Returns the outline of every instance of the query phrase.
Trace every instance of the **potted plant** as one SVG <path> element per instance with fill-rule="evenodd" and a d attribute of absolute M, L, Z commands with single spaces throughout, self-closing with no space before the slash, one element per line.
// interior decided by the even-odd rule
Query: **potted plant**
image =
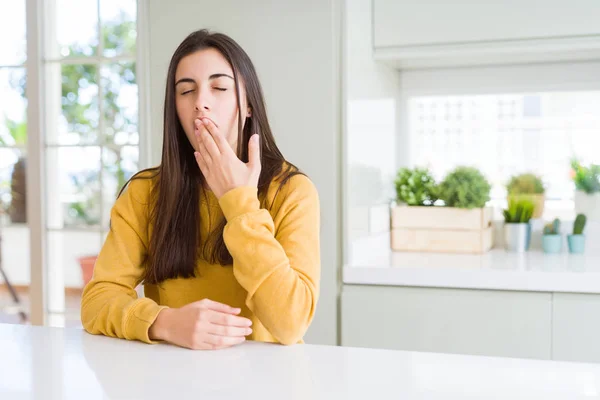
<path fill-rule="evenodd" d="M 395 182 L 396 192 L 396 199 L 399 203 L 403 203 L 409 206 L 428 206 L 433 205 L 438 198 L 437 193 L 437 186 L 435 180 L 428 169 L 422 168 L 417 168 L 411 169 L 407 168 L 403 168 L 398 171 Z"/>
<path fill-rule="evenodd" d="M 533 218 L 541 218 L 544 210 L 545 196 L 545 188 L 542 179 L 537 175 L 530 173 L 525 173 L 512 177 L 506 187 L 507 189 L 507 200 L 513 199 L 518 200 L 524 198 L 531 200 L 534 204 L 534 209 Z"/>
<path fill-rule="evenodd" d="M 543 231 L 542 242 L 542 246 L 544 253 L 560 253 L 562 249 L 562 236 L 560 233 L 560 220 L 557 218 L 551 223 L 545 225 Z"/>
<path fill-rule="evenodd" d="M 591 164 L 587 166 L 582 165 L 578 160 L 573 160 L 571 164 L 572 168 L 572 178 L 575 184 L 576 189 L 575 194 L 575 208 L 576 214 L 583 214 L 593 220 L 600 220 L 600 165 Z"/>
<path fill-rule="evenodd" d="M 513 252 L 523 252 L 528 251 L 530 239 L 530 227 L 529 223 L 533 214 L 534 205 L 529 199 L 523 199 L 519 200 L 511 200 L 508 205 L 508 209 L 503 210 L 504 219 L 505 221 L 504 228 L 505 250 Z"/>
<path fill-rule="evenodd" d="M 478 208 L 483 208 L 490 199 L 490 195 L 491 186 L 487 180 L 477 168 L 460 166 L 448 174 L 439 186 L 439 196 L 444 202 L 446 206 L 469 209 Z"/>
<path fill-rule="evenodd" d="M 583 253 L 585 249 L 585 236 L 583 233 L 587 220 L 586 216 L 582 214 L 577 214 L 573 227 L 573 233 L 567 236 L 567 240 L 570 253 L 574 253 L 579 254 Z"/>
<path fill-rule="evenodd" d="M 490 249 L 493 243 L 492 220 L 492 208 L 485 207 L 491 187 L 486 179 L 477 169 L 468 167 L 458 167 L 446 176 L 440 185 L 436 185 L 429 171 L 417 168 L 412 170 L 404 169 L 400 170 L 395 181 L 398 202 L 403 204 L 393 207 L 391 215 L 391 246 L 393 250 L 400 251 L 447 252 L 460 253 L 481 253 Z M 439 199 L 444 201 L 444 206 L 434 204 Z"/>
<path fill-rule="evenodd" d="M 89 256 L 79 257 L 78 260 L 79 261 L 82 273 L 83 285 L 85 287 L 93 277 L 93 272 L 96 260 L 97 260 L 97 255 L 93 255 Z"/>

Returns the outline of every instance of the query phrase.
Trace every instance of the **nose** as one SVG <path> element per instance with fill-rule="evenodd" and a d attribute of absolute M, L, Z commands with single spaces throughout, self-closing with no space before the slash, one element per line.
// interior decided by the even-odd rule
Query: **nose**
<path fill-rule="evenodd" d="M 201 89 L 197 91 L 198 94 L 195 103 L 195 110 L 198 112 L 206 112 L 211 110 L 211 107 L 209 95 L 206 91 Z"/>

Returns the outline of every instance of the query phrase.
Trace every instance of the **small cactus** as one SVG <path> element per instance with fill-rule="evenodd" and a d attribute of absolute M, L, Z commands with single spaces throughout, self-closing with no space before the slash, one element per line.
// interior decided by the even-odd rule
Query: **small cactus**
<path fill-rule="evenodd" d="M 559 219 L 557 217 L 553 222 L 553 226 L 555 234 L 559 234 L 560 232 L 560 224 L 561 224 Z"/>
<path fill-rule="evenodd" d="M 558 235 L 560 232 L 560 221 L 557 217 L 552 223 L 549 223 L 544 226 L 544 230 L 543 231 L 544 235 Z"/>
<path fill-rule="evenodd" d="M 583 234 L 583 231 L 585 227 L 587 218 L 584 214 L 578 214 L 576 217 L 573 228 L 573 234 L 575 235 L 579 235 Z"/>

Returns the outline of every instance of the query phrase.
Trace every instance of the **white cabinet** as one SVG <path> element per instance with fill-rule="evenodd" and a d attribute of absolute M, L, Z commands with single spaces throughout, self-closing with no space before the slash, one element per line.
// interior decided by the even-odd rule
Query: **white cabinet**
<path fill-rule="evenodd" d="M 600 363 L 600 294 L 590 294 L 483 290 L 389 286 L 345 285 L 342 292 L 341 315 L 341 345 L 346 346 L 378 348 L 401 350 L 543 359 L 567 361 Z"/>
<path fill-rule="evenodd" d="M 375 59 L 383 61 L 402 69 L 413 68 L 461 66 L 587 60 L 598 59 L 600 55 L 600 0 L 546 0 L 499 1 L 495 0 L 447 1 L 425 0 L 418 1 L 406 0 L 373 0 L 373 42 Z"/>
<path fill-rule="evenodd" d="M 568 361 L 591 362 L 600 363 L 600 295 L 586 294 L 555 293 L 553 301 L 553 337 L 552 346 L 554 359 Z"/>
<path fill-rule="evenodd" d="M 551 359 L 551 293 L 542 293 L 424 288 L 367 286 L 345 285 L 342 292 L 342 306 L 341 341 L 343 346 L 369 347 L 404 350 L 544 359 Z"/>
<path fill-rule="evenodd" d="M 494 0 L 448 1 L 427 0 L 374 0 L 374 47 L 386 47 L 493 41 L 499 41 L 597 35 L 600 35 L 600 2 L 596 0 L 576 0 L 572 1 L 556 0 L 538 0 L 502 1 Z"/>

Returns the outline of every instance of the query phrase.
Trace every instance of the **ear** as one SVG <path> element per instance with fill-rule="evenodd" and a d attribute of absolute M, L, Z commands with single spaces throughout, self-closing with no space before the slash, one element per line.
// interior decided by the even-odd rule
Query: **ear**
<path fill-rule="evenodd" d="M 251 111 L 252 111 L 251 107 L 248 107 L 247 110 L 247 118 L 250 118 L 252 116 Z"/>

